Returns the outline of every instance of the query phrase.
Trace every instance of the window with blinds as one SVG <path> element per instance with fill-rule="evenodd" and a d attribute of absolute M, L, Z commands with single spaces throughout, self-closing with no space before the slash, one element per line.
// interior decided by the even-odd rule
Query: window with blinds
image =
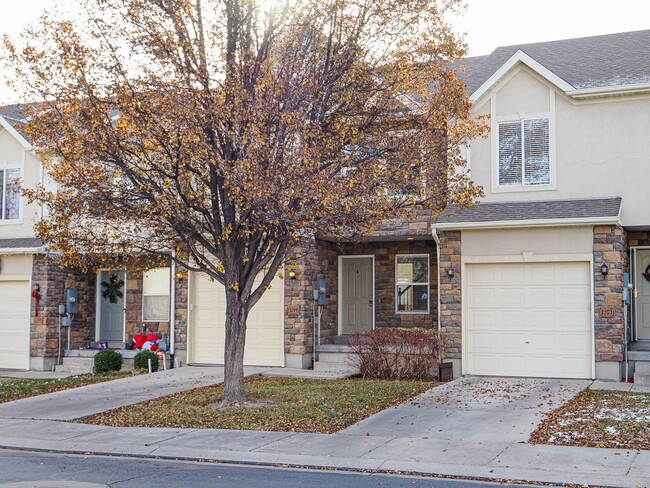
<path fill-rule="evenodd" d="M 550 184 L 549 118 L 530 119 L 514 122 L 498 123 L 498 140 L 499 144 L 498 151 L 499 156 L 498 181 L 500 186 L 510 186 L 517 185 L 529 186 Z"/>

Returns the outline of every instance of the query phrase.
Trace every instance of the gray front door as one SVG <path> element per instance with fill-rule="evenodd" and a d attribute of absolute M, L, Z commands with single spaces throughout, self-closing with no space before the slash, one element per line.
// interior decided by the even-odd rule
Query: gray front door
<path fill-rule="evenodd" d="M 636 339 L 641 340 L 650 340 L 650 280 L 644 274 L 650 265 L 650 250 L 644 250 L 640 249 L 636 251 L 635 272 L 635 282 L 636 296 L 635 305 L 636 315 L 635 319 L 636 327 Z"/>
<path fill-rule="evenodd" d="M 98 312 L 99 320 L 99 325 L 98 340 L 105 341 L 124 341 L 124 335 L 125 313 L 124 302 L 124 298 L 126 287 L 126 275 L 125 271 L 111 271 L 101 270 L 98 282 L 98 294 L 99 308 Z"/>
<path fill-rule="evenodd" d="M 342 258 L 342 288 L 341 293 L 342 307 L 342 334 L 352 334 L 373 329 L 373 293 L 374 289 L 373 276 L 373 258 Z"/>

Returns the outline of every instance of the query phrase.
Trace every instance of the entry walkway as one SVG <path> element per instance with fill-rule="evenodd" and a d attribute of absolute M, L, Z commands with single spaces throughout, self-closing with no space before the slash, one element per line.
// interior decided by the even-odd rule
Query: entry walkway
<path fill-rule="evenodd" d="M 337 434 L 331 435 L 278 432 L 153 428 L 119 428 L 72 423 L 64 421 L 167 394 L 219 382 L 222 374 L 219 368 L 186 368 L 85 387 L 0 405 L 0 447 L 37 450 L 258 464 L 408 472 L 490 479 L 504 479 L 611 486 L 650 486 L 650 451 L 531 445 L 521 442 L 541 418 L 543 410 L 550 410 L 573 394 L 590 385 L 590 381 L 514 380 L 465 378 L 435 389 L 402 406 L 387 410 Z M 248 368 L 247 374 L 260 374 L 262 368 Z"/>

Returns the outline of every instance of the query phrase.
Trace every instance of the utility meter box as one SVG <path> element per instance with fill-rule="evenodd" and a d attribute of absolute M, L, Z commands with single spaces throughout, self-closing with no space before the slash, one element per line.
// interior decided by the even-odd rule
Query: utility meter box
<path fill-rule="evenodd" d="M 316 282 L 316 290 L 318 293 L 317 304 L 320 306 L 325 306 L 326 304 L 326 283 L 325 279 L 321 278 L 319 278 Z"/>
<path fill-rule="evenodd" d="M 70 289 L 66 289 L 66 310 L 67 314 L 78 314 L 78 291 Z"/>

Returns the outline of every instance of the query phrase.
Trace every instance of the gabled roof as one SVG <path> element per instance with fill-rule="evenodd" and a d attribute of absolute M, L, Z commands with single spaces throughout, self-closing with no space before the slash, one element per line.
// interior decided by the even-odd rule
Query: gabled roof
<path fill-rule="evenodd" d="M 31 143 L 25 129 L 26 126 L 29 121 L 25 111 L 34 104 L 23 103 L 4 106 L 5 107 L 0 106 L 0 126 L 7 130 L 28 150 L 32 148 Z"/>
<path fill-rule="evenodd" d="M 490 228 L 503 227 L 525 227 L 548 226 L 612 224 L 618 223 L 622 199 L 618 196 L 609 198 L 558 200 L 484 203 L 468 209 L 451 206 L 431 225 L 435 228 L 448 229 Z"/>
<path fill-rule="evenodd" d="M 522 53 L 568 84 L 562 88 L 572 96 L 580 97 L 602 92 L 612 88 L 650 86 L 650 30 L 637 31 L 573 39 L 498 47 L 490 55 L 465 58 L 466 72 L 459 75 L 465 82 L 470 94 L 474 94 L 496 73 L 518 53 Z"/>

